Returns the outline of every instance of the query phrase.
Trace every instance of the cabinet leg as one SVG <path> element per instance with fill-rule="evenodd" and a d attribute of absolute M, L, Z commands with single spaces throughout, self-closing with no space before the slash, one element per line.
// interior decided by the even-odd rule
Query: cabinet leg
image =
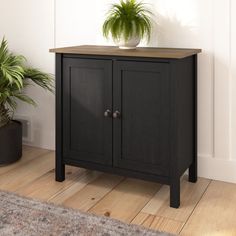
<path fill-rule="evenodd" d="M 56 181 L 61 182 L 65 180 L 65 165 L 63 164 L 56 163 L 56 175 L 55 177 Z"/>
<path fill-rule="evenodd" d="M 189 182 L 196 183 L 197 181 L 197 164 L 195 161 L 190 165 L 189 170 Z"/>
<path fill-rule="evenodd" d="M 171 182 L 170 187 L 170 207 L 177 208 L 180 206 L 180 180 L 179 178 Z"/>

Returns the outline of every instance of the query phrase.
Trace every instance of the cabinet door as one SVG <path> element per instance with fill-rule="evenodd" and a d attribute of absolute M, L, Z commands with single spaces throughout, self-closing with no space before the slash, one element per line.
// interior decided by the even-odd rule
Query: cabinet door
<path fill-rule="evenodd" d="M 63 152 L 64 158 L 73 159 L 73 160 L 90 162 L 108 165 L 112 165 L 112 117 L 104 117 L 104 113 L 107 109 L 112 110 L 112 62 L 108 60 L 100 60 L 71 58 L 64 58 L 63 61 Z"/>
<path fill-rule="evenodd" d="M 169 174 L 168 167 L 170 156 L 170 78 L 168 70 L 170 64 L 166 63 L 136 62 L 122 61 L 117 61 L 114 66 L 114 78 L 113 87 L 114 99 L 113 110 L 121 112 L 119 117 L 113 120 L 114 134 L 114 166 L 142 172 L 166 176 Z"/>

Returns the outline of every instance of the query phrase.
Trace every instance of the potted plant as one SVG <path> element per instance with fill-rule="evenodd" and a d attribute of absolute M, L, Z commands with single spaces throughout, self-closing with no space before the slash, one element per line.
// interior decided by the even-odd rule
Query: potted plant
<path fill-rule="evenodd" d="M 0 45 L 0 165 L 5 165 L 17 161 L 22 155 L 22 127 L 21 123 L 12 119 L 15 110 L 17 106 L 17 100 L 20 100 L 29 104 L 36 105 L 34 101 L 24 93 L 24 88 L 25 88 L 33 83 L 49 91 L 53 91 L 53 79 L 51 75 L 44 73 L 37 69 L 28 67 L 25 64 L 26 61 L 24 57 L 19 55 L 15 55 L 9 51 L 7 42 L 4 37 Z"/>
<path fill-rule="evenodd" d="M 153 15 L 151 11 L 147 9 L 146 5 L 142 2 L 138 2 L 135 0 L 120 0 L 120 4 L 113 4 L 111 8 L 107 13 L 107 17 L 103 25 L 103 34 L 107 39 L 111 35 L 116 45 L 117 45 L 122 49 L 133 49 L 139 44 L 141 39 L 146 38 L 150 40 L 151 33 L 152 27 L 152 20 L 151 16 Z"/>

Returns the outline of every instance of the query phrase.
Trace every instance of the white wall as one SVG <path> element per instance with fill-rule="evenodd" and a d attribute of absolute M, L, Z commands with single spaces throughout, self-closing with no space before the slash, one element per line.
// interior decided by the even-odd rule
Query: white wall
<path fill-rule="evenodd" d="M 21 1 L 14 0 L 0 0 L 0 40 L 4 34 L 9 42 L 9 46 L 13 51 L 24 55 L 28 59 L 28 63 L 48 73 L 54 73 L 54 55 L 48 53 L 48 49 L 54 47 L 54 0 L 19 0 Z M 54 95 L 48 93 L 37 87 L 30 87 L 27 92 L 34 98 L 38 105 L 36 109 L 31 106 L 21 104 L 15 114 L 23 116 L 32 121 L 31 140 L 28 144 L 38 146 L 50 149 L 54 149 L 55 144 L 54 131 L 55 122 L 54 121 Z"/>
<path fill-rule="evenodd" d="M 149 46 L 180 47 L 195 47 L 203 49 L 203 53 L 199 55 L 199 80 L 198 84 L 199 92 L 198 101 L 199 105 L 198 123 L 199 135 L 198 139 L 199 167 L 200 176 L 223 180 L 232 182 L 236 182 L 236 75 L 236 16 L 232 13 L 236 12 L 236 2 L 231 0 L 146 0 L 156 12 L 158 25 L 154 32 Z M 0 34 L 5 34 L 8 38 L 13 49 L 24 54 L 30 59 L 31 63 L 49 72 L 53 71 L 54 64 L 52 55 L 47 52 L 48 48 L 52 47 L 54 40 L 57 47 L 85 44 L 112 44 L 112 42 L 104 39 L 101 33 L 101 28 L 106 10 L 113 1 L 101 0 L 94 1 L 74 0 L 50 0 L 36 1 L 24 0 L 18 1 L 0 0 L 2 8 L 2 1 L 5 9 L 0 16 Z M 54 101 L 51 96 L 38 90 L 29 92 L 39 99 L 39 107 L 35 110 L 29 108 L 21 107 L 19 113 L 31 114 L 35 123 L 34 128 L 38 133 L 40 138 L 33 141 L 34 145 L 50 148 L 54 148 Z M 14 16 L 10 21 L 3 21 L 7 17 Z M 20 33 L 19 23 L 24 30 L 24 34 Z M 17 25 L 15 19 L 16 15 L 20 17 Z M 20 16 L 19 9 L 25 10 Z M 25 13 L 31 11 L 29 15 Z M 55 26 L 53 21 L 55 16 Z M 7 9 L 12 10 L 8 13 Z"/>

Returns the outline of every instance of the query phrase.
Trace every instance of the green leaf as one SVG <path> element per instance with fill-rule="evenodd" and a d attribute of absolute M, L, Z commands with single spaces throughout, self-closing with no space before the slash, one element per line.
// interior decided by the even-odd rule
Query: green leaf
<path fill-rule="evenodd" d="M 46 90 L 54 92 L 53 79 L 52 75 L 47 74 L 37 69 L 33 68 L 29 68 L 25 66 L 26 59 L 20 55 L 15 55 L 9 51 L 7 42 L 5 38 L 3 38 L 0 45 L 0 126 L 7 123 L 11 119 L 11 115 L 14 111 L 16 109 L 18 100 L 22 101 L 31 105 L 37 105 L 28 95 L 24 94 L 23 89 L 31 84 L 34 84 L 39 86 Z"/>
<path fill-rule="evenodd" d="M 27 68 L 26 70 L 25 68 L 24 76 L 26 79 L 30 79 L 32 82 L 46 90 L 50 90 L 48 91 L 52 92 L 54 91 L 53 81 L 53 79 L 52 75 L 45 73 L 44 73 L 37 69 L 33 68 Z"/>

